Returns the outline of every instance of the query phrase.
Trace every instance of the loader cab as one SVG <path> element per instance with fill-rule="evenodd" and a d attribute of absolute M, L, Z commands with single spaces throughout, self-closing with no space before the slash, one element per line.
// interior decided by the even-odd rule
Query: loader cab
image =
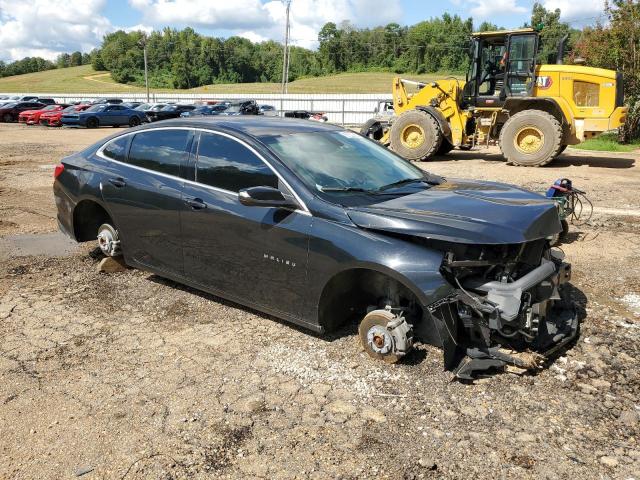
<path fill-rule="evenodd" d="M 513 31 L 480 32 L 473 35 L 470 50 L 470 64 L 463 93 L 464 107 L 497 108 L 503 105 L 508 97 L 523 97 L 532 95 L 535 80 L 536 56 L 538 45 L 539 33 L 532 29 L 524 29 Z"/>

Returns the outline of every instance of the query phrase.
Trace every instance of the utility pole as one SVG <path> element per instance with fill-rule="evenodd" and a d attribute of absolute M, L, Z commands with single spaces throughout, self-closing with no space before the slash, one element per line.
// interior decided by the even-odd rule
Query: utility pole
<path fill-rule="evenodd" d="M 146 100 L 148 104 L 150 102 L 150 98 L 148 78 L 147 54 L 147 38 L 145 33 L 143 37 L 139 43 L 143 47 L 144 67 L 144 73 L 146 93 Z"/>
<path fill-rule="evenodd" d="M 291 0 L 285 0 L 286 8 L 285 38 L 283 56 L 282 86 L 282 92 L 283 94 L 287 93 L 287 88 L 289 72 L 290 56 L 289 44 L 290 38 L 290 12 Z"/>
<path fill-rule="evenodd" d="M 148 104 L 150 101 L 149 85 L 148 78 L 147 55 L 146 40 L 143 46 L 144 62 L 144 74 L 145 80 L 146 94 L 146 98 Z"/>

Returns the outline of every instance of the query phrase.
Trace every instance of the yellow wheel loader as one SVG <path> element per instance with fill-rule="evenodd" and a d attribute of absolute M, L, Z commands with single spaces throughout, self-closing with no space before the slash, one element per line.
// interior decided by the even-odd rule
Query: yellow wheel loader
<path fill-rule="evenodd" d="M 394 116 L 372 118 L 362 128 L 362 133 L 386 145 L 408 160 L 425 160 L 437 154 L 445 154 L 454 148 L 469 149 L 478 146 L 499 145 L 508 163 L 526 166 L 542 166 L 553 160 L 569 145 L 575 145 L 600 133 L 620 127 L 625 121 L 627 110 L 623 105 L 624 97 L 622 75 L 614 71 L 577 65 L 562 65 L 565 37 L 558 46 L 558 64 L 536 65 L 536 54 L 538 50 L 539 32 L 533 29 L 473 33 L 470 51 L 470 66 L 465 82 L 452 77 L 426 84 L 395 77 L 392 87 Z"/>

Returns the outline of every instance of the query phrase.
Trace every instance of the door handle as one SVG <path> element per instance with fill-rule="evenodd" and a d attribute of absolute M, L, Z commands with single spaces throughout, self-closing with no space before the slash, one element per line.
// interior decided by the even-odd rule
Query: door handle
<path fill-rule="evenodd" d="M 116 178 L 112 178 L 108 180 L 109 182 L 117 188 L 121 188 L 126 186 L 126 183 L 124 179 L 120 177 Z"/>
<path fill-rule="evenodd" d="M 194 199 L 189 199 L 185 201 L 186 204 L 191 207 L 192 210 L 201 210 L 206 208 L 207 206 L 205 202 L 202 199 L 198 198 L 192 198 Z"/>

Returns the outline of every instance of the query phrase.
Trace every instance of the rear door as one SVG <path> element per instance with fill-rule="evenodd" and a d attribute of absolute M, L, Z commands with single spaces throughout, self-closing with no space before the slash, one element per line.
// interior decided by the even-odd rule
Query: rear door
<path fill-rule="evenodd" d="M 104 179 L 102 183 L 102 193 L 122 238 L 122 246 L 126 259 L 168 274 L 182 275 L 183 267 L 179 212 L 182 208 L 182 195 L 183 181 L 180 177 L 183 165 L 187 158 L 193 135 L 192 130 L 184 128 L 160 128 L 118 137 L 120 145 L 112 140 L 98 155 L 107 160 Z"/>
<path fill-rule="evenodd" d="M 243 206 L 238 199 L 238 191 L 243 188 L 258 186 L 276 187 L 288 193 L 288 188 L 267 163 L 248 145 L 229 135 L 210 132 L 201 132 L 194 169 L 194 180 L 185 183 L 181 220 L 183 235 L 185 275 L 208 289 L 222 293 L 227 296 L 280 311 L 299 314 L 306 290 L 306 274 L 309 230 L 312 218 L 306 211 L 291 211 L 273 208 Z"/>

